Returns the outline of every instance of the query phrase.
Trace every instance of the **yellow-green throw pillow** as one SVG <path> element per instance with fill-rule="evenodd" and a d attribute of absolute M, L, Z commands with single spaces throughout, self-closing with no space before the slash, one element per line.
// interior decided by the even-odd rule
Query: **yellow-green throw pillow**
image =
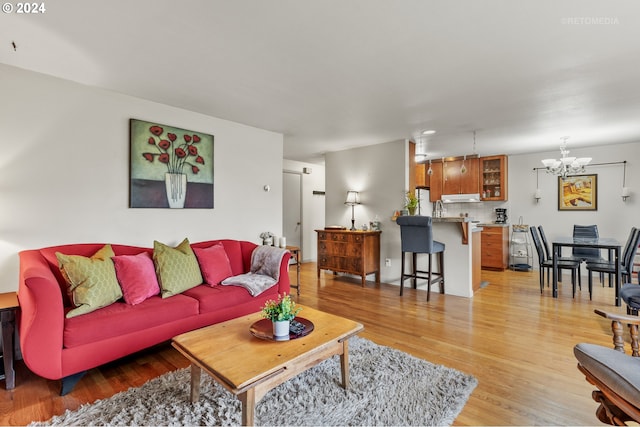
<path fill-rule="evenodd" d="M 68 318 L 91 312 L 111 304 L 122 297 L 122 293 L 116 277 L 114 264 L 111 258 L 115 255 L 110 245 L 106 245 L 89 258 L 77 255 L 65 255 L 56 251 L 56 255 L 63 276 L 67 282 L 72 301 L 76 308 L 68 312 L 66 316 Z"/>
<path fill-rule="evenodd" d="M 203 283 L 203 280 L 197 259 L 190 245 L 189 241 L 185 238 L 175 249 L 157 241 L 154 241 L 154 249 L 153 258 L 157 276 L 162 292 L 162 298 L 166 298 L 180 293 Z"/>

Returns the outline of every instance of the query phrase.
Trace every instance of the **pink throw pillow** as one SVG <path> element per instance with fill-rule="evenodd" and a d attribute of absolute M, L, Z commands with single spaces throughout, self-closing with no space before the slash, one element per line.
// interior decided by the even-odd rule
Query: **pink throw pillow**
<path fill-rule="evenodd" d="M 233 275 L 230 262 L 226 252 L 222 244 L 216 244 L 207 248 L 193 248 L 199 263 L 202 275 L 206 283 L 213 287 L 220 284 L 221 281 Z"/>
<path fill-rule="evenodd" d="M 154 263 L 149 253 L 143 252 L 137 255 L 121 255 L 112 257 L 115 267 L 116 275 L 122 291 L 124 299 L 127 304 L 134 305 L 138 304 L 150 297 L 159 294 L 160 290 L 155 271 Z"/>

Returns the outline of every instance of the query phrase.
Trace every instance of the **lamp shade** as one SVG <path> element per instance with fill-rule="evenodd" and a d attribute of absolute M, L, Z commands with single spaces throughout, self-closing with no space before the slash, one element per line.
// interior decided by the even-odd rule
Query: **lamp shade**
<path fill-rule="evenodd" d="M 359 193 L 358 191 L 353 191 L 351 190 L 347 192 L 347 197 L 345 203 L 345 204 L 349 205 L 353 205 L 360 204 Z"/>

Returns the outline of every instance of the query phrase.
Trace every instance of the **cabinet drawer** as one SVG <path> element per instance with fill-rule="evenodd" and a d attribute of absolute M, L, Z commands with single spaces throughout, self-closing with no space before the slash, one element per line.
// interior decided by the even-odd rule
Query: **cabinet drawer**
<path fill-rule="evenodd" d="M 338 242 L 348 242 L 350 236 L 346 234 L 342 233 L 332 233 L 330 236 L 330 240 Z"/>
<path fill-rule="evenodd" d="M 350 271 L 358 273 L 362 271 L 362 259 L 358 258 L 347 257 L 342 259 L 342 268 L 346 271 Z"/>
<path fill-rule="evenodd" d="M 486 235 L 482 234 L 481 238 L 481 242 L 484 247 L 487 244 L 501 244 L 505 241 L 502 235 L 490 234 Z"/>

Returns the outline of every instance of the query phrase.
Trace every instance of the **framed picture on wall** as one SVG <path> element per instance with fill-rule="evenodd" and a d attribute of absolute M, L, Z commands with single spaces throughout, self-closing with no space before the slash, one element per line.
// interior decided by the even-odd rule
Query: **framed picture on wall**
<path fill-rule="evenodd" d="M 589 175 L 583 175 L 569 176 L 565 178 L 558 177 L 558 210 L 563 211 L 597 211 L 597 174 L 591 174 Z"/>
<path fill-rule="evenodd" d="M 214 208 L 213 158 L 214 152 L 214 136 L 208 134 L 141 120 L 130 119 L 130 208 Z"/>

